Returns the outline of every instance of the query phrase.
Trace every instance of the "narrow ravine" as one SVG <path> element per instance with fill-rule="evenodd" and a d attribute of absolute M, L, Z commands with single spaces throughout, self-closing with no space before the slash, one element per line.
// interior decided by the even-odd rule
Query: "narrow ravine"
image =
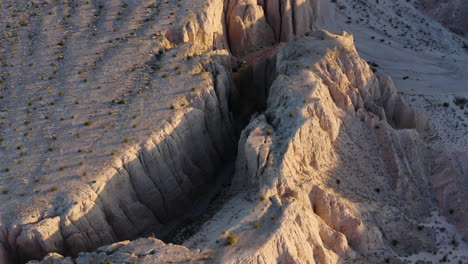
<path fill-rule="evenodd" d="M 149 84 L 156 87 L 172 87 L 173 79 L 162 65 L 173 68 L 181 75 L 180 64 L 176 64 L 178 53 L 189 53 L 184 61 L 187 72 L 198 72 L 197 65 L 190 62 L 197 61 L 207 76 L 198 83 L 203 87 L 192 87 L 195 96 L 178 99 L 181 107 L 170 105 L 174 113 L 152 120 L 161 123 L 159 128 L 133 142 L 127 137 L 122 138 L 127 145 L 121 156 L 107 146 L 105 155 L 115 156 L 88 171 L 78 173 L 85 176 L 72 186 L 76 191 L 70 193 L 69 199 L 54 205 L 54 209 L 46 215 L 34 216 L 30 219 L 7 219 L 0 223 L 0 253 L 6 251 L 0 258 L 16 263 L 23 263 L 32 259 L 39 259 L 49 252 L 56 252 L 74 257 L 80 252 L 93 250 L 100 246 L 118 241 L 153 235 L 166 241 L 181 243 L 220 207 L 229 194 L 231 177 L 235 174 L 234 166 L 236 162 L 237 140 L 253 114 L 264 112 L 269 88 L 276 76 L 275 54 L 280 41 L 287 41 L 295 34 L 304 34 L 311 31 L 316 19 L 315 0 L 299 1 L 291 6 L 290 1 L 280 1 L 276 7 L 273 1 L 226 1 L 218 0 L 205 4 L 203 12 L 182 27 L 163 28 L 161 33 L 151 33 L 154 38 L 161 37 L 155 58 L 146 60 L 137 67 L 131 64 L 123 54 L 108 51 L 124 47 L 131 37 L 148 33 L 150 27 L 142 26 L 127 36 L 115 30 L 117 37 L 105 41 L 109 46 L 98 48 L 92 53 L 98 57 L 89 71 L 102 80 L 97 81 L 96 90 L 101 90 L 101 83 L 111 83 L 110 69 L 119 62 L 125 62 L 119 74 L 129 80 L 146 77 L 147 90 Z M 111 5 L 112 12 L 122 15 L 114 24 L 120 26 L 119 20 L 129 19 L 127 10 L 134 14 L 145 12 L 145 7 L 123 5 Z M 107 6 L 93 2 L 92 10 L 96 10 L 95 17 L 102 15 L 105 19 L 97 18 L 94 35 L 100 35 L 101 23 L 107 23 L 109 12 L 100 12 Z M 81 61 L 86 54 L 80 54 L 81 50 L 70 48 L 68 42 L 60 40 L 58 47 Z M 112 99 L 112 105 L 134 105 L 125 94 L 124 99 Z M 138 56 L 144 58 L 143 53 L 156 49 L 145 42 L 139 42 L 144 43 Z M 49 63 L 54 67 L 71 67 L 73 63 L 66 60 L 63 64 Z M 149 116 L 151 111 L 139 106 L 140 115 Z M 126 73 L 139 71 L 139 66 L 143 69 L 140 78 Z M 88 139 L 85 134 L 75 133 L 75 137 Z M 111 93 L 113 87 L 105 85 L 106 93 Z M 84 77 L 82 83 L 90 83 L 90 77 Z M 160 24 L 174 25 L 166 21 L 161 18 Z M 145 95 L 139 102 L 145 102 L 150 95 Z M 61 172 L 74 164 L 60 167 Z M 77 13 L 87 10 L 77 6 Z M 157 7 L 147 7 L 153 11 L 163 3 L 158 3 Z M 110 141 L 104 145 L 111 146 L 117 143 Z M 151 15 L 145 21 L 152 21 L 155 17 Z M 91 142 L 90 146 L 98 146 L 99 142 Z M 106 140 L 101 132 L 98 139 Z M 80 101 L 76 99 L 73 105 L 78 106 Z M 136 46 L 140 45 L 136 41 L 129 45 Z M 83 121 L 88 127 L 93 122 Z M 81 148 L 75 151 L 79 153 L 85 152 Z M 107 110 L 109 117 L 115 114 Z M 47 187 L 54 191 L 58 187 Z M 90 102 L 89 109 L 96 102 Z M 135 119 L 139 116 L 134 114 L 131 118 Z M 128 93 L 135 94 L 133 88 Z M 160 53 L 166 51 L 172 55 Z M 102 124 L 107 130 L 108 124 Z M 201 58 L 192 59 L 193 55 Z M 80 76 L 85 71 L 79 70 Z M 230 51 L 222 50 L 229 47 Z"/>

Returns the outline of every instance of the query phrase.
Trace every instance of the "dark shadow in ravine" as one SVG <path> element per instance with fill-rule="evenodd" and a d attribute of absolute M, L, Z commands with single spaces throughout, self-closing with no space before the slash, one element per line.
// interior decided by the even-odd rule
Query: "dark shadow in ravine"
<path fill-rule="evenodd" d="M 229 185 L 237 150 L 237 137 L 251 115 L 256 112 L 265 110 L 269 87 L 276 78 L 274 48 L 266 47 L 264 51 L 257 54 L 254 60 L 248 62 L 244 69 L 233 78 L 229 75 L 230 88 L 236 91 L 219 91 L 219 86 L 225 76 L 219 77 L 215 67 L 210 69 L 214 80 L 214 93 L 207 92 L 206 97 L 215 95 L 216 105 L 207 105 L 204 113 L 198 109 L 187 110 L 178 122 L 165 124 L 169 131 L 164 138 L 153 139 L 154 145 L 150 148 L 143 146 L 131 161 L 124 162 L 123 167 L 117 168 L 112 176 L 98 188 L 96 201 L 79 201 L 60 216 L 60 230 L 40 242 L 40 237 L 31 237 L 30 243 L 22 248 L 17 245 L 5 245 L 12 263 L 23 263 L 32 259 L 40 259 L 49 252 L 45 248 L 55 248 L 58 253 L 68 256 L 75 256 L 80 252 L 92 251 L 100 246 L 123 240 L 153 235 L 166 241 L 174 241 L 173 235 L 182 227 L 203 213 L 222 188 Z M 75 219 L 68 218 L 71 210 L 83 211 L 83 215 Z M 224 43 L 227 36 L 218 36 L 214 43 Z M 292 10 L 286 10 L 283 15 L 293 18 Z M 222 98 L 233 94 L 241 95 L 223 100 Z M 90 180 L 89 185 L 96 184 Z M 185 109 L 191 109 L 189 104 Z M 88 177 L 93 180 L 93 174 Z"/>

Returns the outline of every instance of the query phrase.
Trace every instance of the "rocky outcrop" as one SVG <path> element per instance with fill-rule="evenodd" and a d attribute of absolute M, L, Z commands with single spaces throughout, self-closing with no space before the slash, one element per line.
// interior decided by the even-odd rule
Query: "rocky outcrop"
<path fill-rule="evenodd" d="M 290 40 L 293 36 L 306 34 L 314 30 L 319 11 L 317 0 L 234 0 L 227 1 L 226 22 L 228 29 L 230 47 L 233 54 L 239 56 L 243 56 L 250 53 L 271 45 L 276 42 L 285 42 Z"/>
<path fill-rule="evenodd" d="M 157 6 L 149 7 L 147 2 L 123 5 L 110 1 L 100 6 L 84 2 L 72 8 L 66 3 L 55 6 L 44 4 L 34 8 L 35 12 L 51 13 L 50 18 L 44 21 L 31 20 L 31 28 L 40 32 L 30 31 L 31 39 L 51 28 L 65 39 L 47 38 L 46 48 L 39 42 L 31 42 L 32 47 L 44 56 L 36 59 L 32 54 L 26 59 L 30 65 L 26 74 L 22 64 L 18 64 L 6 81 L 9 85 L 23 87 L 22 91 L 2 90 L 2 100 L 6 94 L 10 98 L 0 102 L 8 110 L 9 116 L 1 121 L 0 130 L 2 149 L 0 163 L 2 174 L 0 181 L 0 263 L 22 263 L 31 259 L 39 259 L 50 252 L 72 255 L 118 241 L 154 233 L 163 238 L 193 217 L 201 213 L 206 204 L 218 191 L 224 164 L 234 158 L 236 150 L 236 135 L 232 110 L 237 103 L 235 87 L 231 77 L 231 65 L 223 20 L 223 1 L 199 1 L 197 8 L 183 14 L 178 3 L 165 4 L 166 17 L 156 16 Z M 20 41 L 9 43 L 11 50 L 21 49 L 24 35 L 18 34 Z M 64 28 L 60 22 L 64 12 L 70 16 L 69 26 Z M 75 19 L 89 13 L 96 12 L 95 20 Z M 92 32 L 74 32 L 76 28 L 92 28 L 94 39 L 89 41 Z M 178 12 L 178 20 L 165 23 L 171 12 Z M 23 78 L 27 75 L 43 76 L 44 72 L 51 73 L 51 78 Z M 8 129 L 3 125 L 10 120 L 15 123 L 15 129 Z M 1 58 L 13 63 L 17 59 L 13 53 L 10 58 Z M 139 22 L 135 24 L 119 21 L 124 20 L 134 21 L 135 16 Z M 126 48 L 130 47 L 128 52 L 115 52 Z M 109 32 L 116 34 L 110 38 Z M 115 24 L 109 25 L 113 18 Z"/>
<path fill-rule="evenodd" d="M 175 263 L 187 260 L 214 263 L 378 263 L 385 259 L 397 262 L 399 256 L 424 251 L 431 251 L 436 248 L 435 229 L 421 229 L 424 219 L 440 205 L 444 213 L 449 198 L 456 199 L 457 203 L 450 202 L 453 212 L 446 215 L 464 229 L 466 192 L 460 187 L 465 173 L 463 168 L 447 164 L 436 150 L 426 144 L 422 138 L 428 127 L 427 121 L 415 111 L 405 105 L 388 78 L 375 76 L 366 62 L 359 57 L 350 34 L 334 35 L 322 30 L 309 37 L 298 37 L 280 48 L 274 57 L 276 77 L 268 88 L 267 105 L 265 112 L 254 115 L 240 136 L 236 169 L 231 188 L 233 196 L 193 237 L 184 243 L 185 248 L 178 248 L 181 258 L 158 248 L 174 248 L 154 240 L 138 240 L 149 253 L 132 255 L 133 261 L 144 263 L 149 259 L 166 259 L 169 255 Z M 106 254 L 99 250 L 92 253 L 82 253 L 76 262 L 90 257 L 120 262 L 130 255 Z M 442 158 L 433 163 L 433 154 Z M 66 259 L 60 257 L 57 263 L 65 263 Z M 408 116 L 401 113 L 413 113 Z"/>
<path fill-rule="evenodd" d="M 198 212 L 197 202 L 210 199 L 215 193 L 219 172 L 223 169 L 222 164 L 234 156 L 235 136 L 229 107 L 229 92 L 234 90 L 228 73 L 223 66 L 213 62 L 206 68 L 213 72 L 213 86 L 205 86 L 199 95 L 187 108 L 178 110 L 176 114 L 146 140 L 132 146 L 112 162 L 107 170 L 102 171 L 88 187 L 82 186 L 76 203 L 56 202 L 55 217 L 46 217 L 34 223 L 9 225 L 5 221 L 2 226 L 2 240 L 11 258 L 17 257 L 21 261 L 32 258 L 39 258 L 48 252 L 57 252 L 74 255 L 79 252 L 91 250 L 101 245 L 151 232 L 163 237 Z"/>
<path fill-rule="evenodd" d="M 229 43 L 233 54 L 240 55 L 246 55 L 263 47 L 274 43 L 274 37 L 273 32 L 266 20 L 262 7 L 257 4 L 257 0 L 234 0 L 232 1 L 228 1 L 226 16 L 226 22 L 228 30 Z"/>
<path fill-rule="evenodd" d="M 288 41 L 295 35 L 302 35 L 312 31 L 315 27 L 319 12 L 318 6 L 319 1 L 315 0 L 262 0 L 259 4 L 263 6 L 267 19 L 275 34 L 275 39 L 278 41 Z"/>
<path fill-rule="evenodd" d="M 198 260 L 206 259 L 210 256 L 209 252 L 193 251 L 181 246 L 169 244 L 166 244 L 159 240 L 154 238 L 146 238 L 133 241 L 124 241 L 101 247 L 92 253 L 81 253 L 75 261 L 70 258 L 66 258 L 61 255 L 54 253 L 48 254 L 44 259 L 44 263 L 82 264 L 91 263 L 119 263 L 123 262 L 140 263 L 186 263 L 192 260 Z"/>
<path fill-rule="evenodd" d="M 183 2 L 139 3 L 123 4 L 108 0 L 106 7 L 88 2 L 77 5 L 37 6 L 52 17 L 35 24 L 41 34 L 54 25 L 65 39 L 44 38 L 45 45 L 30 43 L 43 57 L 32 59 L 27 68 L 12 62 L 27 60 L 22 55 L 35 52 L 16 52 L 16 44 L 36 37 L 18 33 L 5 63 L 2 96 L 9 96 L 1 106 L 11 110 L 0 125 L 3 145 L 0 165 L 7 177 L 0 177 L 2 191 L 0 223 L 0 263 L 23 262 L 47 255 L 41 263 L 135 262 L 140 263 L 158 263 L 202 261 L 209 263 L 370 263 L 398 261 L 400 256 L 437 249 L 434 229 L 419 229 L 433 210 L 440 210 L 466 234 L 467 193 L 463 187 L 467 172 L 465 154 L 427 144 L 423 137 L 431 132 L 428 120 L 419 111 L 409 107 L 399 95 L 390 77 L 376 76 L 356 51 L 353 37 L 345 32 L 340 35 L 314 30 L 318 11 L 318 0 L 224 0 L 196 1 Z M 167 244 L 156 238 L 133 239 L 152 234 L 163 239 L 204 211 L 209 201 L 219 192 L 225 166 L 237 153 L 237 159 L 228 199 L 196 233 L 181 246 Z M 247 60 L 231 75 L 232 55 Z M 242 133 L 236 146 L 238 125 L 254 112 Z M 74 32 L 72 28 L 90 28 L 98 41 L 83 32 Z M 27 74 L 40 76 L 40 81 L 22 78 Z M 6 21 L 15 27 L 14 15 L 9 14 Z M 89 10 L 94 12 L 93 19 L 83 15 Z M 45 77 L 43 69 L 54 73 Z"/>
<path fill-rule="evenodd" d="M 415 223 L 430 213 L 436 205 L 431 201 L 440 194 L 429 195 L 439 184 L 433 184 L 430 175 L 436 172 L 431 164 L 433 152 L 420 137 L 428 132 L 428 122 L 420 113 L 407 107 L 388 78 L 374 76 L 366 62 L 360 59 L 353 46 L 353 39 L 350 35 L 336 36 L 321 31 L 312 35 L 315 40 L 298 38 L 280 50 L 276 60 L 279 77 L 274 81 L 269 91 L 268 106 L 265 114 L 253 119 L 241 136 L 236 173 L 233 183 L 235 190 L 245 189 L 249 186 L 259 186 L 262 197 L 278 197 L 281 205 L 289 207 L 302 206 L 298 218 L 302 219 L 310 212 L 321 220 L 312 229 L 307 226 L 315 221 L 293 221 L 294 217 L 284 226 L 291 228 L 298 226 L 298 230 L 275 230 L 275 235 L 267 239 L 255 250 L 239 257 L 233 253 L 222 259 L 227 263 L 253 263 L 260 258 L 264 263 L 287 262 L 335 263 L 337 259 L 350 263 L 379 263 L 378 256 L 390 258 L 395 257 L 381 252 L 390 245 L 397 252 L 410 253 L 432 249 L 436 241 L 417 235 Z M 451 188 L 464 178 L 464 171 L 458 170 L 449 181 L 451 202 L 467 195 L 463 188 Z M 286 243 L 305 240 L 313 248 L 305 250 L 303 245 Z M 399 222 L 399 230 L 386 228 L 386 222 Z M 288 251 L 269 251 L 268 244 Z M 461 213 L 466 205 L 459 204 L 454 212 Z M 453 218 L 462 231 L 464 223 Z M 324 236 L 329 231 L 334 240 Z M 288 211 L 285 218 L 296 214 Z M 321 235 L 319 240 L 309 238 Z M 242 230 L 239 237 L 247 236 Z M 291 239 L 289 234 L 300 235 Z M 395 111 L 397 105 L 402 112 Z M 404 203 L 396 202 L 403 199 Z"/>

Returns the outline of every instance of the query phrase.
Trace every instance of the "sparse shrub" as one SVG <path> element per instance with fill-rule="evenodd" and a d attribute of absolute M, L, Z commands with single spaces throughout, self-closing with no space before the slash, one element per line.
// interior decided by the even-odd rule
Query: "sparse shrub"
<path fill-rule="evenodd" d="M 51 187 L 50 191 L 53 192 L 57 191 L 59 189 L 55 186 L 54 186 L 52 187 Z"/>
<path fill-rule="evenodd" d="M 65 169 L 64 165 L 63 167 L 62 165 L 59 169 L 60 171 L 64 171 Z"/>
<path fill-rule="evenodd" d="M 91 121 L 87 121 L 83 124 L 86 126 L 91 126 L 92 124 L 92 122 Z"/>
<path fill-rule="evenodd" d="M 459 106 L 462 109 L 464 109 L 465 105 L 467 105 L 468 103 L 468 99 L 463 97 L 455 97 L 453 101 L 455 105 Z"/>
<path fill-rule="evenodd" d="M 237 241 L 237 237 L 234 235 L 229 235 L 227 239 L 227 244 L 230 245 L 234 245 Z"/>
<path fill-rule="evenodd" d="M 449 107 L 449 103 L 445 102 L 443 103 L 443 107 Z"/>
<path fill-rule="evenodd" d="M 7 195 L 5 194 L 9 194 L 9 190 L 7 189 L 3 189 L 2 192 L 2 194 Z"/>

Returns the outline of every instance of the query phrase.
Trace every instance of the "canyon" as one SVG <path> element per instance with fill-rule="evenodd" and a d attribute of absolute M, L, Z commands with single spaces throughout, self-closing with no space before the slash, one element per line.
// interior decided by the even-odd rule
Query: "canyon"
<path fill-rule="evenodd" d="M 468 192 L 468 115 L 459 98 L 468 97 L 465 37 L 426 16 L 438 17 L 406 1 L 303 0 L 55 1 L 4 1 L 0 5 L 2 24 L 0 114 L 0 263 L 9 263 L 363 263 L 429 263 L 437 261 L 468 262 Z"/>

